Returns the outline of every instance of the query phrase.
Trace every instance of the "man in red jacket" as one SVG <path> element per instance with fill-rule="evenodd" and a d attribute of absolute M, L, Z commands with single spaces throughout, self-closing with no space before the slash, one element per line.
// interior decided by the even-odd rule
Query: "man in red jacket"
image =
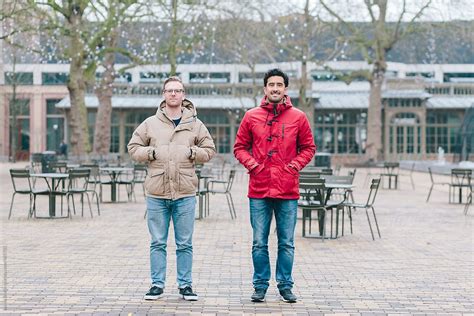
<path fill-rule="evenodd" d="M 278 242 L 278 251 L 276 267 L 276 279 L 279 291 L 283 301 L 293 303 L 297 301 L 297 297 L 292 293 L 293 282 L 292 271 L 294 256 L 294 234 L 297 217 L 297 203 L 299 196 L 299 171 L 309 163 L 314 155 L 316 150 L 309 122 L 305 114 L 292 106 L 290 98 L 287 94 L 289 80 L 287 75 L 278 69 L 272 69 L 265 74 L 264 81 L 264 96 L 259 107 L 251 109 L 245 114 L 238 131 L 234 148 L 234 155 L 249 171 L 250 177 L 248 194 L 250 205 L 250 218 L 253 231 L 253 237 L 252 256 L 254 269 L 253 280 L 254 292 L 251 298 L 255 303 L 264 301 L 271 274 L 268 249 L 268 239 L 273 212 L 275 216 Z"/>

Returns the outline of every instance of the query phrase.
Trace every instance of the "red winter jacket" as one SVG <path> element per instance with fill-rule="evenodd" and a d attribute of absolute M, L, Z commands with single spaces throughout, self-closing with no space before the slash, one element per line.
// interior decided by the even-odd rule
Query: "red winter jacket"
<path fill-rule="evenodd" d="M 293 107 L 289 97 L 285 96 L 284 103 L 276 104 L 268 102 L 266 96 L 262 101 L 260 107 L 249 110 L 245 115 L 238 130 L 234 147 L 234 156 L 249 170 L 250 176 L 248 198 L 266 198 L 299 199 L 299 171 L 307 165 L 315 154 L 316 148 L 309 122 L 304 112 Z"/>

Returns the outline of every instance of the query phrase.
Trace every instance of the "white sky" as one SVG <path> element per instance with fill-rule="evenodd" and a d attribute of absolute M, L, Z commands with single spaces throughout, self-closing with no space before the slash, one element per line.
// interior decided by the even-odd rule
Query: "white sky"
<path fill-rule="evenodd" d="M 419 20 L 430 21 L 468 20 L 474 20 L 474 0 L 432 0 L 430 7 L 424 11 L 423 17 Z M 324 0 L 326 4 L 335 10 L 337 13 L 342 15 L 345 19 L 355 21 L 368 21 L 368 16 L 367 11 L 363 0 Z M 388 0 L 388 12 L 389 20 L 397 20 L 403 4 L 403 0 Z M 409 19 L 418 12 L 421 7 L 429 1 L 427 0 L 406 0 L 407 6 L 407 10 L 412 14 L 407 14 L 407 19 Z M 319 0 L 310 0 L 311 7 L 320 12 L 322 16 L 326 16 L 320 8 Z M 287 0 L 290 6 L 304 6 L 305 0 Z"/>

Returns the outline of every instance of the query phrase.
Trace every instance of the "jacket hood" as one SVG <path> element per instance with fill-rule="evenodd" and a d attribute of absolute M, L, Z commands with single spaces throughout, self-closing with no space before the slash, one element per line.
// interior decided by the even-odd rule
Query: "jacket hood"
<path fill-rule="evenodd" d="M 187 99 L 184 99 L 181 106 L 182 110 L 182 115 L 181 122 L 185 123 L 183 122 L 195 121 L 197 116 L 197 112 L 195 107 L 191 101 Z M 165 110 L 166 104 L 165 100 L 163 100 L 157 110 L 156 115 L 158 118 L 164 121 L 170 121 L 170 120 L 167 116 Z"/>
<path fill-rule="evenodd" d="M 276 104 L 276 114 L 274 111 L 274 107 L 275 103 L 270 102 L 266 95 L 262 100 L 260 106 L 268 111 L 270 111 L 277 115 L 290 108 L 293 107 L 290 97 L 288 95 L 284 95 L 283 99 L 281 103 Z"/>

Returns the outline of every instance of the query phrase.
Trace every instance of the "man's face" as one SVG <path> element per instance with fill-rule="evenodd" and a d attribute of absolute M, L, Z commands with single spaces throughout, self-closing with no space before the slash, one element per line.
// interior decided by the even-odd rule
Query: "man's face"
<path fill-rule="evenodd" d="M 166 84 L 164 91 L 163 89 L 163 94 L 165 99 L 166 105 L 170 107 L 180 107 L 185 97 L 184 91 L 184 87 L 181 82 L 175 81 L 171 81 Z"/>
<path fill-rule="evenodd" d="M 287 88 L 285 86 L 283 77 L 277 76 L 268 77 L 267 84 L 264 88 L 264 92 L 270 102 L 275 103 L 279 103 L 287 92 Z"/>

